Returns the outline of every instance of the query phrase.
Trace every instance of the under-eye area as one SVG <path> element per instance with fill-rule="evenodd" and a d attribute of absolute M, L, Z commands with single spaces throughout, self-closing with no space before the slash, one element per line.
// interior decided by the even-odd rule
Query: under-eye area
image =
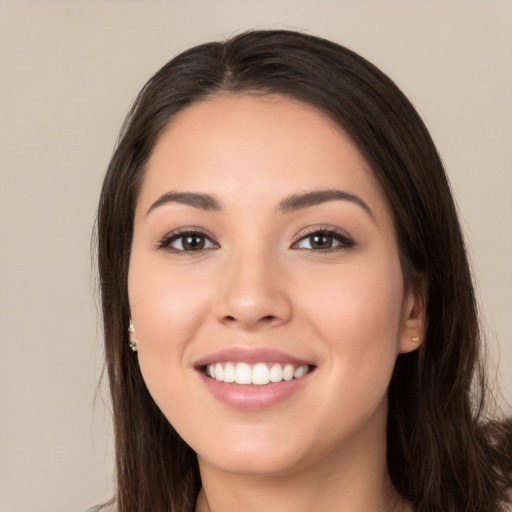
<path fill-rule="evenodd" d="M 259 386 L 278 383 L 300 378 L 314 371 L 316 367 L 316 365 L 284 363 L 262 363 L 251 364 L 240 362 L 221 362 L 202 366 L 198 369 L 210 378 L 220 382 L 244 385 L 252 385 Z"/>

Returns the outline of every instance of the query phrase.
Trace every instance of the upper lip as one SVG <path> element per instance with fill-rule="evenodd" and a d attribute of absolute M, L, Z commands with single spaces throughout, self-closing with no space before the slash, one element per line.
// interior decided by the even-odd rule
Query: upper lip
<path fill-rule="evenodd" d="M 315 365 L 312 361 L 296 357 L 276 349 L 264 347 L 257 348 L 239 347 L 232 347 L 215 352 L 202 357 L 194 362 L 194 367 L 202 367 L 221 362 L 242 362 L 250 364 L 263 363 L 261 362 L 292 364 L 296 366 L 309 365 Z"/>

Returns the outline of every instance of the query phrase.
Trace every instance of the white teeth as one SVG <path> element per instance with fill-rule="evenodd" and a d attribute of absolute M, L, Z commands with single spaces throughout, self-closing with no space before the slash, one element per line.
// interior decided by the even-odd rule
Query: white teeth
<path fill-rule="evenodd" d="M 294 375 L 294 369 L 293 365 L 289 364 L 287 364 L 284 369 L 283 374 L 283 378 L 285 381 L 289 381 L 293 379 Z"/>
<path fill-rule="evenodd" d="M 265 385 L 269 383 L 269 370 L 266 365 L 262 363 L 259 363 L 254 366 L 252 373 L 252 383 L 256 385 Z"/>
<path fill-rule="evenodd" d="M 289 381 L 295 378 L 300 378 L 307 374 L 310 370 L 308 365 L 304 365 L 296 367 L 292 364 L 282 365 L 278 363 L 271 364 L 265 363 L 258 363 L 252 366 L 246 363 L 228 363 L 218 363 L 210 365 L 206 368 L 206 374 L 215 380 L 227 383 L 233 383 L 247 385 L 251 384 L 261 386 L 271 383 L 277 383 L 283 381 Z"/>
<path fill-rule="evenodd" d="M 235 382 L 238 384 L 252 384 L 252 374 L 251 369 L 249 365 L 245 363 L 237 363 L 235 371 Z"/>
<path fill-rule="evenodd" d="M 308 371 L 308 366 L 301 366 L 294 370 L 294 378 L 299 378 L 305 375 Z"/>
<path fill-rule="evenodd" d="M 215 379 L 219 381 L 223 381 L 223 368 L 221 364 L 219 363 L 218 362 L 215 366 Z"/>
<path fill-rule="evenodd" d="M 269 377 L 270 381 L 274 383 L 279 382 L 283 380 L 283 371 L 280 364 L 275 363 L 271 368 Z"/>
<path fill-rule="evenodd" d="M 231 383 L 235 381 L 235 369 L 232 363 L 227 363 L 224 369 L 223 377 L 223 381 L 227 383 Z"/>

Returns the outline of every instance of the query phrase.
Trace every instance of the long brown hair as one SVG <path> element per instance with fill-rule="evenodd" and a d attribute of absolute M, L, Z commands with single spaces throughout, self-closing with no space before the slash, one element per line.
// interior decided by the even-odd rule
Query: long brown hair
<path fill-rule="evenodd" d="M 349 135 L 370 164 L 390 203 L 395 223 L 404 278 L 412 281 L 420 275 L 426 292 L 427 332 L 420 350 L 398 357 L 389 390 L 388 439 L 387 459 L 391 478 L 399 492 L 414 503 L 417 512 L 496 512 L 504 510 L 511 484 L 512 460 L 512 421 L 491 420 L 484 414 L 485 382 L 481 361 L 479 325 L 475 297 L 464 242 L 445 171 L 426 127 L 409 101 L 387 76 L 359 55 L 332 42 L 293 31 L 251 31 L 226 41 L 204 44 L 191 49 L 171 60 L 148 81 L 138 96 L 124 124 L 103 185 L 97 219 L 98 256 L 108 376 L 113 403 L 116 450 L 118 512 L 191 512 L 201 485 L 196 453 L 181 439 L 153 401 L 143 381 L 136 356 L 129 349 L 127 329 L 130 317 L 127 282 L 135 205 L 147 162 L 160 134 L 174 114 L 196 101 L 223 91 L 286 95 L 312 105 L 331 117 Z"/>

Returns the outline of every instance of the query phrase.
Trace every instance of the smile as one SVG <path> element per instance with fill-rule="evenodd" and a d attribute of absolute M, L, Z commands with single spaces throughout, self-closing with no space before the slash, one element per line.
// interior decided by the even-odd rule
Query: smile
<path fill-rule="evenodd" d="M 244 411 L 258 411 L 275 406 L 298 394 L 308 383 L 317 368 L 317 363 L 309 358 L 305 359 L 268 347 L 251 348 L 243 347 L 231 347 L 205 356 L 195 361 L 193 365 L 195 373 L 208 391 L 217 401 L 232 408 Z"/>
<path fill-rule="evenodd" d="M 263 386 L 300 378 L 312 371 L 312 366 L 308 365 L 300 365 L 266 362 L 261 362 L 254 364 L 250 364 L 243 362 L 221 362 L 205 366 L 204 370 L 207 376 L 217 381 L 227 383 L 233 383 L 241 385 L 250 385 Z"/>

